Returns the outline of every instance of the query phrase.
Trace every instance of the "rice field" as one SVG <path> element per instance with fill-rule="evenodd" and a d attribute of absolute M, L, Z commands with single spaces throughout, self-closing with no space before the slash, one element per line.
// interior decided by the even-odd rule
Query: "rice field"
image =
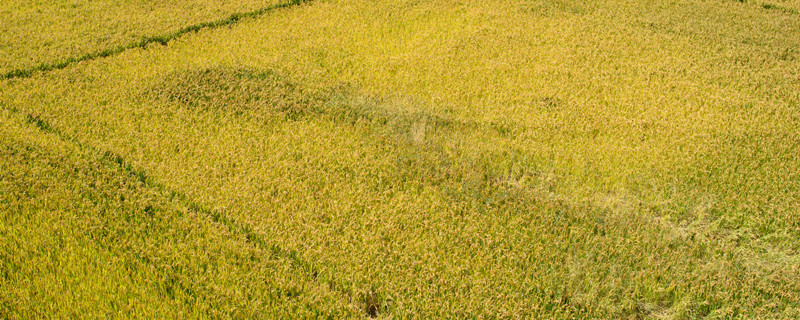
<path fill-rule="evenodd" d="M 219 1 L 184 0 L 171 2 L 62 0 L 51 2 L 14 1 L 0 6 L 0 310 L 0 318 L 322 318 L 439 319 L 800 319 L 800 3 L 794 0 L 750 1 L 551 0 Z"/>

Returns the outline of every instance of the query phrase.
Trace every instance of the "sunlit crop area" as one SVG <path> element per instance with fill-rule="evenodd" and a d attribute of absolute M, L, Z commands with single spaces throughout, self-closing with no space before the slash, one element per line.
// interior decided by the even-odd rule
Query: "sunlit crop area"
<path fill-rule="evenodd" d="M 649 0 L 369 1 L 214 2 L 195 0 L 161 4 L 119 1 L 4 4 L 0 16 L 15 17 L 0 27 L 0 116 L 0 318 L 74 317 L 309 318 L 713 319 L 800 318 L 800 4 L 796 1 Z M 22 41 L 21 34 L 37 35 L 34 41 Z"/>
<path fill-rule="evenodd" d="M 4 0 L 0 7 L 0 19 L 2 26 L 0 37 L 0 76 L 53 66 L 84 57 L 117 52 L 150 41 L 160 41 L 184 30 L 210 23 L 221 22 L 270 8 L 283 3 L 276 0 L 190 0 L 168 1 L 138 0 Z"/>

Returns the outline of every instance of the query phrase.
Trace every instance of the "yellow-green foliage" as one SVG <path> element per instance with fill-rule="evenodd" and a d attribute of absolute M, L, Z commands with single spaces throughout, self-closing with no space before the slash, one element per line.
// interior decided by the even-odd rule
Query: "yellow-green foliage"
<path fill-rule="evenodd" d="M 5 0 L 0 5 L 0 71 L 1 75 L 17 69 L 26 69 L 56 63 L 84 55 L 128 46 L 147 38 L 171 33 L 177 30 L 206 22 L 229 18 L 233 14 L 252 12 L 280 2 L 273 0 L 218 0 L 214 1 L 196 0 L 164 1 L 124 0 L 66 0 L 60 1 L 38 0 Z"/>
<path fill-rule="evenodd" d="M 164 46 L 131 49 L 117 55 L 0 83 L 0 103 L 16 122 L 29 123 L 66 144 L 89 149 L 68 161 L 103 161 L 115 174 L 143 181 L 171 206 L 192 209 L 211 227 L 199 238 L 219 247 L 208 256 L 223 259 L 240 244 L 255 252 L 248 266 L 232 263 L 239 280 L 216 279 L 219 289 L 242 294 L 228 296 L 206 291 L 204 307 L 229 316 L 240 312 L 300 312 L 397 318 L 800 318 L 800 50 L 800 21 L 795 2 L 772 3 L 700 0 L 636 1 L 328 1 L 312 2 L 220 28 L 185 35 Z M 172 256 L 192 255 L 175 245 L 170 224 L 192 231 L 184 216 L 165 215 L 154 232 Z M 122 226 L 108 232 L 114 240 L 87 240 L 81 248 L 108 243 L 107 255 L 134 262 L 141 255 L 117 244 L 131 238 Z M 146 281 L 128 277 L 136 289 L 128 300 L 139 304 L 159 292 L 163 275 L 141 273 L 140 279 L 156 279 L 151 287 L 136 284 Z M 175 273 L 189 287 L 202 285 L 195 260 L 187 259 Z M 298 296 L 267 303 L 257 295 L 277 287 L 294 287 Z M 271 281 L 258 283 L 243 270 L 259 267 L 283 271 Z M 181 312 L 192 304 L 178 299 L 164 307 Z M 110 207 L 105 212 L 134 215 L 136 208 Z M 3 227 L 16 233 L 31 223 L 8 223 Z M 19 195 L 32 205 L 48 202 L 34 195 Z M 2 156 L 21 168 L 26 163 L 7 153 Z M 79 281 L 51 270 L 49 277 Z M 101 215 L 94 209 L 79 212 L 88 218 Z M 11 271 L 5 273 L 23 277 L 34 271 Z M 2 136 L 26 135 L 9 128 Z M 65 182 L 63 190 L 79 190 Z"/>
<path fill-rule="evenodd" d="M 121 316 L 143 318 L 200 318 L 224 316 L 251 317 L 269 314 L 279 317 L 350 317 L 354 313 L 341 295 L 317 284 L 280 247 L 261 248 L 235 228 L 215 220 L 213 216 L 177 195 L 155 185 L 140 173 L 133 174 L 117 164 L 116 157 L 94 153 L 78 144 L 62 140 L 37 119 L 10 115 L 4 109 L 0 121 L 0 214 L 0 313 L 5 318 L 75 317 L 80 318 L 103 318 Z"/>

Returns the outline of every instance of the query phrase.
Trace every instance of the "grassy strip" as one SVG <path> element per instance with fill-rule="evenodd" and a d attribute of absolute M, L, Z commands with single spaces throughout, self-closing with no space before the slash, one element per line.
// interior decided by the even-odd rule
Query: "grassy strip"
<path fill-rule="evenodd" d="M 302 4 L 312 0 L 290 0 L 292 1 L 273 5 L 252 11 L 232 14 L 225 18 L 217 20 L 204 22 L 197 24 L 185 27 L 171 33 L 160 35 L 145 37 L 141 41 L 106 49 L 67 59 L 59 62 L 51 63 L 44 63 L 31 68 L 13 70 L 0 75 L 0 79 L 28 78 L 37 72 L 47 72 L 62 69 L 75 63 L 113 56 L 131 49 L 144 48 L 151 44 L 165 45 L 174 40 L 186 34 L 201 31 L 199 30 L 217 28 L 231 25 L 236 23 L 243 19 L 258 17 L 274 10 L 285 8 Z"/>

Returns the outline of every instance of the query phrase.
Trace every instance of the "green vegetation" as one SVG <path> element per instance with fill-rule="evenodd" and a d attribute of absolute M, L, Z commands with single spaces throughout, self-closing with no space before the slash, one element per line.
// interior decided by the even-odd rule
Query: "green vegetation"
<path fill-rule="evenodd" d="M 189 13 L 176 29 L 134 29 L 160 46 L 101 43 L 60 56 L 34 55 L 34 64 L 0 64 L 11 76 L 0 82 L 1 131 L 0 317 L 94 315 L 204 317 L 565 318 L 743 319 L 800 317 L 800 50 L 799 3 L 680 0 L 667 3 L 647 0 L 560 1 L 327 1 L 300 3 L 231 20 L 229 12 L 200 21 Z M 14 72 L 83 56 L 83 61 L 21 74 Z M 32 44 L 16 43 L 12 49 L 21 54 Z M 109 54 L 85 57 L 112 48 Z"/>

